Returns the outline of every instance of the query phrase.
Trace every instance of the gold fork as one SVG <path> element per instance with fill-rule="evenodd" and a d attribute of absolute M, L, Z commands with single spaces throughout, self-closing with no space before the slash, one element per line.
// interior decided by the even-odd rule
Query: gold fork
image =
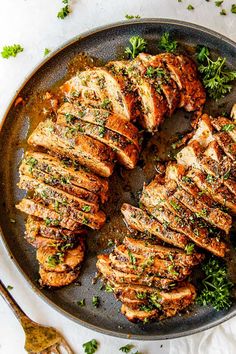
<path fill-rule="evenodd" d="M 0 279 L 0 293 L 4 299 L 13 311 L 15 315 L 20 322 L 22 326 L 25 333 L 25 350 L 30 354 L 60 354 L 62 349 L 69 354 L 74 354 L 65 339 L 53 328 L 40 325 L 31 320 L 23 311 L 16 302 L 3 284 Z"/>

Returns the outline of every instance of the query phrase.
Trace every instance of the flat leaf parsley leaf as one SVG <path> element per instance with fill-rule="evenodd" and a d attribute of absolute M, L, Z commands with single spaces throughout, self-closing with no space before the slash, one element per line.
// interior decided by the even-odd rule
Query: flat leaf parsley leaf
<path fill-rule="evenodd" d="M 92 339 L 92 340 L 83 344 L 84 352 L 87 354 L 93 354 L 97 351 L 98 347 L 98 342 L 94 339 Z"/>
<path fill-rule="evenodd" d="M 209 96 L 214 99 L 217 100 L 223 97 L 231 91 L 232 87 L 231 82 L 236 79 L 236 71 L 230 71 L 226 66 L 226 58 L 218 57 L 215 61 L 210 58 L 210 53 L 207 47 L 198 47 L 198 52 L 197 59 L 201 64 L 198 69 L 202 75 L 203 83 L 208 92 Z"/>
<path fill-rule="evenodd" d="M 61 8 L 62 9 L 58 12 L 57 16 L 59 19 L 63 19 L 68 16 L 71 11 L 70 12 L 69 4 L 69 0 L 62 0 L 62 3 L 66 4 L 65 5 L 65 6 Z"/>
<path fill-rule="evenodd" d="M 8 59 L 10 57 L 16 57 L 16 56 L 18 53 L 23 52 L 24 48 L 22 46 L 18 44 L 13 44 L 15 45 L 8 46 L 4 46 L 2 49 L 2 50 L 1 54 L 3 58 Z"/>
<path fill-rule="evenodd" d="M 125 53 L 129 55 L 130 57 L 134 59 L 138 54 L 142 52 L 146 49 L 147 43 L 144 39 L 139 36 L 132 36 L 129 41 L 131 45 L 131 49 L 130 47 L 126 47 L 125 49 Z"/>
<path fill-rule="evenodd" d="M 160 49 L 165 51 L 168 52 L 172 53 L 176 51 L 178 45 L 177 41 L 171 40 L 170 38 L 170 34 L 167 32 L 165 32 L 161 37 L 160 39 L 159 46 Z"/>

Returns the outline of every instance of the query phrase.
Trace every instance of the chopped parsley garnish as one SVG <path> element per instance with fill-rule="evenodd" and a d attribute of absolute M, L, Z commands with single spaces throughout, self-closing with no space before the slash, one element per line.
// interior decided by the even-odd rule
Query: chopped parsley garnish
<path fill-rule="evenodd" d="M 92 340 L 83 344 L 84 353 L 89 354 L 93 354 L 97 351 L 98 347 L 98 342 L 94 339 L 92 339 Z"/>
<path fill-rule="evenodd" d="M 221 131 L 228 132 L 234 130 L 235 126 L 235 124 L 228 124 L 224 125 L 221 129 Z"/>
<path fill-rule="evenodd" d="M 124 353 L 130 353 L 130 352 L 134 347 L 134 345 L 130 344 L 128 344 L 124 346 L 120 348 L 119 347 L 119 351 L 123 352 Z"/>
<path fill-rule="evenodd" d="M 211 184 L 214 183 L 215 179 L 214 176 L 213 176 L 209 174 L 206 176 L 206 181 Z"/>
<path fill-rule="evenodd" d="M 236 4 L 232 4 L 231 9 L 231 13 L 236 14 Z"/>
<path fill-rule="evenodd" d="M 110 284 L 106 284 L 105 289 L 105 291 L 109 293 L 114 291 L 113 290 L 113 289 Z"/>
<path fill-rule="evenodd" d="M 225 15 L 223 16 L 227 15 L 227 13 L 225 9 L 222 9 L 220 13 L 220 15 Z"/>
<path fill-rule="evenodd" d="M 29 172 L 32 172 L 33 168 L 37 165 L 38 161 L 38 160 L 32 157 L 31 157 L 26 160 L 26 164 L 29 165 Z"/>
<path fill-rule="evenodd" d="M 44 50 L 44 56 L 46 56 L 52 51 L 50 49 L 46 48 Z"/>
<path fill-rule="evenodd" d="M 58 252 L 53 255 L 49 256 L 47 259 L 47 263 L 49 267 L 55 267 L 63 262 L 64 258 L 64 253 Z"/>
<path fill-rule="evenodd" d="M 217 311 L 229 308 L 232 304 L 231 297 L 231 289 L 233 285 L 231 281 L 228 278 L 227 273 L 227 269 L 225 264 L 214 256 L 213 256 L 202 266 L 203 271 L 204 271 L 206 276 L 202 282 L 202 289 L 199 294 L 197 298 L 197 303 L 203 305 L 212 305 Z"/>
<path fill-rule="evenodd" d="M 111 239 L 109 239 L 107 243 L 107 246 L 110 247 L 114 245 L 115 244 L 113 240 Z"/>
<path fill-rule="evenodd" d="M 136 292 L 136 295 L 137 299 L 146 299 L 147 295 L 145 292 Z"/>
<path fill-rule="evenodd" d="M 144 39 L 139 36 L 132 36 L 129 41 L 131 45 L 131 49 L 130 47 L 126 47 L 125 49 L 125 53 L 129 55 L 130 57 L 134 59 L 138 54 L 146 50 L 147 43 Z"/>
<path fill-rule="evenodd" d="M 185 250 L 187 254 L 188 255 L 192 254 L 194 252 L 195 244 L 194 243 L 190 243 L 185 246 Z"/>
<path fill-rule="evenodd" d="M 181 207 L 174 201 L 172 200 L 171 199 L 170 203 L 173 208 L 177 211 L 180 210 Z"/>
<path fill-rule="evenodd" d="M 191 178 L 187 176 L 183 176 L 182 179 L 183 182 L 188 183 L 192 183 L 193 182 Z"/>
<path fill-rule="evenodd" d="M 194 6 L 190 4 L 189 4 L 187 8 L 187 10 L 194 10 Z"/>
<path fill-rule="evenodd" d="M 13 288 L 13 286 L 9 285 L 7 287 L 8 290 L 12 290 Z"/>
<path fill-rule="evenodd" d="M 167 32 L 165 32 L 161 37 L 159 43 L 159 48 L 164 51 L 172 53 L 176 51 L 178 45 L 177 41 L 173 40 L 170 39 L 170 34 Z"/>
<path fill-rule="evenodd" d="M 105 131 L 105 127 L 100 126 L 98 129 L 99 135 L 100 137 L 104 137 Z"/>
<path fill-rule="evenodd" d="M 220 7 L 224 1 L 225 0 L 221 1 L 215 1 L 215 5 L 218 7 Z"/>
<path fill-rule="evenodd" d="M 130 250 L 128 250 L 128 254 L 131 264 L 135 265 L 136 263 L 136 257 L 132 254 Z"/>
<path fill-rule="evenodd" d="M 105 99 L 104 100 L 101 105 L 101 108 L 105 109 L 109 108 L 111 101 L 107 98 Z"/>
<path fill-rule="evenodd" d="M 78 300 L 77 303 L 78 306 L 83 307 L 85 306 L 85 299 L 80 299 L 82 300 Z"/>
<path fill-rule="evenodd" d="M 198 47 L 198 51 L 197 60 L 201 63 L 198 69 L 202 75 L 203 83 L 208 92 L 209 96 L 214 99 L 217 100 L 223 97 L 231 91 L 232 87 L 231 82 L 236 79 L 236 71 L 229 70 L 226 66 L 226 58 L 218 57 L 215 61 L 210 58 L 210 53 L 207 47 Z"/>
<path fill-rule="evenodd" d="M 164 76 L 166 73 L 164 69 L 160 68 L 154 68 L 150 66 L 147 68 L 146 75 L 146 76 L 150 77 L 148 78 L 160 77 Z"/>
<path fill-rule="evenodd" d="M 65 4 L 64 8 L 63 6 L 59 12 L 58 11 L 57 17 L 60 19 L 65 19 L 65 17 L 67 17 L 69 15 L 70 11 L 69 4 L 69 0 L 62 0 L 62 4 L 63 3 Z"/>
<path fill-rule="evenodd" d="M 151 293 L 149 300 L 154 307 L 157 308 L 161 308 L 161 306 L 160 302 L 161 298 L 159 294 L 155 293 L 153 293 L 152 295 Z"/>
<path fill-rule="evenodd" d="M 93 306 L 97 308 L 99 307 L 100 303 L 99 297 L 97 296 L 93 296 L 92 301 Z"/>
<path fill-rule="evenodd" d="M 2 49 L 1 56 L 6 59 L 8 59 L 10 57 L 16 57 L 16 55 L 24 50 L 24 48 L 22 46 L 18 44 L 13 44 L 15 45 L 8 46 L 4 46 Z"/>
<path fill-rule="evenodd" d="M 125 18 L 129 20 L 132 19 L 139 19 L 142 17 L 139 15 L 130 15 L 126 14 L 125 17 Z"/>
<path fill-rule="evenodd" d="M 82 207 L 82 211 L 87 212 L 89 212 L 91 210 L 91 206 L 87 205 L 85 205 Z"/>

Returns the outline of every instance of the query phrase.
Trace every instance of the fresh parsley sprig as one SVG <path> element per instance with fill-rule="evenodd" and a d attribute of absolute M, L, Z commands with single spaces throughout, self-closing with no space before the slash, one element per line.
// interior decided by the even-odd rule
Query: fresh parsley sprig
<path fill-rule="evenodd" d="M 202 268 L 205 273 L 206 277 L 203 279 L 202 283 L 203 287 L 199 294 L 197 298 L 197 303 L 203 305 L 212 305 L 217 311 L 227 309 L 232 305 L 231 296 L 231 289 L 233 285 L 231 281 L 228 279 L 226 266 L 223 262 L 212 256 L 207 262 L 203 264 Z"/>
<path fill-rule="evenodd" d="M 198 51 L 197 58 L 200 63 L 199 70 L 202 75 L 203 83 L 208 92 L 209 96 L 214 99 L 217 100 L 223 97 L 231 91 L 232 87 L 230 83 L 236 79 L 236 71 L 230 71 L 226 66 L 226 58 L 218 57 L 215 61 L 211 59 L 209 49 L 203 46 L 202 47 L 198 47 Z"/>
<path fill-rule="evenodd" d="M 170 39 L 170 34 L 167 32 L 165 32 L 161 37 L 159 43 L 159 49 L 163 50 L 167 52 L 172 53 L 176 51 L 178 44 L 178 42 Z"/>
<path fill-rule="evenodd" d="M 97 351 L 98 347 L 98 342 L 94 339 L 92 339 L 92 340 L 83 344 L 84 352 L 87 354 L 93 354 Z"/>
<path fill-rule="evenodd" d="M 129 55 L 130 57 L 134 59 L 138 54 L 146 50 L 147 43 L 144 39 L 139 36 L 132 36 L 129 41 L 131 45 L 131 49 L 130 47 L 126 47 L 125 49 L 125 53 Z"/>
<path fill-rule="evenodd" d="M 18 44 L 13 44 L 15 45 L 8 46 L 4 46 L 2 49 L 1 56 L 6 59 L 8 59 L 10 57 L 16 57 L 16 55 L 24 50 L 24 48 L 22 46 Z"/>
<path fill-rule="evenodd" d="M 57 16 L 59 19 L 63 19 L 68 16 L 71 11 L 69 5 L 69 0 L 62 0 L 62 3 L 66 5 L 65 6 L 61 8 L 62 9 L 58 12 Z"/>

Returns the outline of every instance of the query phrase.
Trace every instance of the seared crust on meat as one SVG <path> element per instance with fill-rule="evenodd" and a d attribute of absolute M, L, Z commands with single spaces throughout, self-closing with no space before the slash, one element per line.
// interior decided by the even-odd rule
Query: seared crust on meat
<path fill-rule="evenodd" d="M 106 201 L 108 197 L 108 181 L 105 179 L 97 176 L 90 172 L 88 172 L 81 166 L 76 166 L 76 169 L 71 166 L 66 165 L 66 161 L 64 162 L 53 156 L 44 153 L 34 152 L 27 151 L 19 169 L 21 174 L 29 176 L 33 176 L 48 184 L 58 186 L 62 189 L 83 198 L 87 200 L 95 201 L 98 194 L 102 202 Z"/>
<path fill-rule="evenodd" d="M 177 232 L 172 231 L 167 227 L 156 220 L 153 216 L 149 215 L 143 210 L 126 203 L 122 205 L 121 211 L 123 215 L 128 226 L 135 230 L 146 233 L 146 232 L 151 234 L 157 236 L 158 239 L 170 244 L 181 248 L 185 248 L 189 242 L 188 238 L 184 235 Z"/>
<path fill-rule="evenodd" d="M 155 274 L 161 277 L 166 277 L 170 279 L 177 280 L 182 280 L 191 273 L 189 266 L 181 265 L 177 260 L 173 261 L 169 259 L 161 259 L 157 256 L 150 255 L 148 258 L 142 255 L 135 252 L 132 252 L 123 245 L 120 245 L 114 249 L 114 255 L 110 255 L 111 264 L 114 269 L 120 270 L 124 269 L 128 272 L 139 274 L 144 274 L 146 273 L 151 274 Z"/>
<path fill-rule="evenodd" d="M 40 264 L 43 268 L 43 269 L 47 271 L 60 272 L 70 271 L 78 267 L 82 262 L 84 258 L 84 244 L 82 240 L 83 239 L 79 239 L 79 243 L 76 247 L 72 249 L 68 249 L 64 250 L 64 249 L 60 247 L 50 246 L 49 245 L 38 248 L 37 253 L 37 259 Z"/>
<path fill-rule="evenodd" d="M 172 77 L 176 82 L 180 90 L 181 97 L 180 102 L 180 107 L 184 107 L 188 111 L 201 110 L 205 102 L 206 98 L 205 91 L 201 82 L 199 79 L 196 65 L 189 57 L 181 55 L 177 56 L 170 53 L 157 54 L 157 61 L 162 60 L 165 64 L 170 72 Z M 154 59 L 155 63 L 155 56 Z"/>
<path fill-rule="evenodd" d="M 115 132 L 106 128 L 80 120 L 76 119 L 68 123 L 68 119 L 65 115 L 59 114 L 57 118 L 57 123 L 64 126 L 68 127 L 68 129 L 74 129 L 100 141 L 106 145 L 112 148 L 117 156 L 119 162 L 127 168 L 132 169 L 134 168 L 137 162 L 139 153 L 138 154 L 138 150 L 134 144 L 122 135 Z"/>
<path fill-rule="evenodd" d="M 146 68 L 146 76 L 148 73 L 148 69 L 150 72 L 149 77 L 153 80 L 154 84 L 158 86 L 163 93 L 167 101 L 168 105 L 169 115 L 172 115 L 174 111 L 178 106 L 180 101 L 180 92 L 178 87 L 175 81 L 171 77 L 162 59 L 157 56 L 152 56 L 145 53 L 141 53 L 137 57 L 142 63 Z M 154 68 L 154 72 L 149 69 Z"/>
<path fill-rule="evenodd" d="M 47 222 L 48 220 L 48 224 L 54 226 L 59 226 L 73 231 L 79 229 L 81 225 L 82 224 L 70 218 L 61 215 L 55 211 L 50 209 L 44 205 L 38 203 L 31 199 L 30 199 L 25 198 L 20 201 L 20 203 L 16 205 L 16 208 L 27 214 L 38 217 L 43 219 Z"/>
<path fill-rule="evenodd" d="M 180 264 L 184 266 L 193 266 L 198 264 L 204 259 L 204 255 L 196 252 L 194 252 L 191 254 L 187 254 L 184 251 L 177 248 L 165 247 L 161 245 L 152 244 L 147 241 L 143 241 L 138 239 L 136 239 L 129 237 L 125 237 L 124 244 L 130 251 L 134 251 L 135 253 L 143 255 L 145 257 L 156 257 L 161 259 L 175 262 L 176 264 Z"/>
<path fill-rule="evenodd" d="M 207 226 L 202 227 L 202 222 L 201 220 L 200 225 L 197 217 L 180 203 L 177 199 L 173 197 L 169 197 L 166 200 L 166 194 L 161 191 L 157 193 L 153 194 L 148 193 L 146 188 L 142 196 L 141 201 L 147 210 L 155 217 L 161 222 L 167 223 L 168 227 L 174 230 L 184 234 L 188 237 L 200 247 L 208 250 L 214 254 L 218 256 L 224 257 L 227 250 L 227 246 L 226 243 L 215 238 L 210 237 L 209 232 Z"/>
<path fill-rule="evenodd" d="M 76 242 L 80 236 L 83 236 L 87 234 L 87 232 L 84 228 L 74 231 L 73 231 L 55 226 L 46 226 L 45 221 L 39 218 L 29 215 L 25 224 L 26 228 L 25 234 L 28 241 L 34 241 L 34 239 L 38 236 L 45 238 L 48 238 L 53 240 L 54 243 L 56 241 L 61 242 L 72 243 L 72 244 L 76 243 Z"/>
<path fill-rule="evenodd" d="M 173 195 L 192 211 L 196 213 L 200 217 L 223 230 L 228 234 L 232 225 L 232 219 L 230 215 L 222 211 L 210 197 L 204 193 L 202 195 L 201 191 L 194 182 L 192 178 L 184 174 L 186 173 L 185 169 L 180 165 L 171 163 L 167 166 L 166 173 L 166 181 L 171 180 L 175 180 L 179 187 Z"/>
<path fill-rule="evenodd" d="M 125 137 L 134 144 L 139 151 L 140 147 L 139 141 L 140 135 L 138 129 L 130 122 L 126 120 L 123 116 L 119 115 L 104 109 L 98 109 L 77 104 L 67 102 L 60 107 L 58 111 L 59 114 L 64 114 L 69 120 L 70 116 L 75 117 L 79 120 L 82 120 L 111 130 Z"/>
<path fill-rule="evenodd" d="M 137 95 L 141 106 L 140 110 L 142 112 L 139 118 L 140 124 L 146 129 L 151 132 L 157 131 L 159 125 L 163 121 L 164 117 L 168 110 L 167 102 L 165 98 L 153 84 L 149 78 L 145 76 L 145 67 L 140 60 L 137 59 L 133 61 L 119 61 L 113 62 L 110 64 L 118 70 L 123 71 L 127 75 L 131 82 L 134 91 Z"/>
<path fill-rule="evenodd" d="M 111 268 L 111 264 L 108 255 L 103 254 L 98 256 L 98 260 L 96 265 L 98 270 L 103 276 L 106 279 L 119 284 L 134 284 L 148 286 L 152 286 L 156 287 L 160 289 L 167 289 L 172 288 L 177 284 L 173 280 L 166 278 L 162 278 L 154 275 L 144 274 L 143 275 L 123 272 Z"/>
<path fill-rule="evenodd" d="M 232 138 L 235 143 L 236 141 L 236 128 L 235 121 L 233 121 L 225 117 L 212 118 L 211 116 L 211 123 L 214 128 L 218 131 L 224 131 L 226 128 L 228 135 Z M 228 125 L 229 129 L 227 129 L 227 127 Z"/>
<path fill-rule="evenodd" d="M 64 206 L 70 205 L 70 208 L 75 208 L 82 211 L 92 213 L 96 213 L 99 209 L 99 205 L 96 203 L 92 203 L 88 201 L 84 200 L 72 195 L 53 187 L 49 186 L 46 184 L 38 181 L 33 178 L 26 176 L 21 176 L 18 186 L 19 188 L 24 189 L 30 191 L 34 191 L 36 197 L 38 196 L 44 200 L 51 203 L 55 203 L 55 208 L 57 211 L 60 210 L 61 205 Z"/>
<path fill-rule="evenodd" d="M 40 281 L 39 281 L 42 286 L 55 287 L 60 287 L 68 285 L 75 281 L 78 278 L 79 272 L 77 269 L 69 272 L 62 272 L 60 273 L 52 271 L 47 271 L 40 267 L 39 269 Z"/>
<path fill-rule="evenodd" d="M 53 123 L 49 120 L 40 123 L 28 139 L 28 144 L 35 146 L 40 146 L 51 151 L 55 154 L 57 154 L 66 158 L 68 157 L 88 167 L 96 173 L 104 177 L 108 177 L 112 174 L 114 166 L 114 153 L 111 148 L 110 148 L 98 141 L 75 130 Z"/>
<path fill-rule="evenodd" d="M 150 312 L 139 310 L 134 310 L 129 307 L 123 303 L 121 307 L 121 313 L 126 316 L 127 319 L 132 322 L 139 322 L 137 321 L 144 322 L 153 319 L 155 319 L 157 316 L 158 312 L 155 308 L 155 310 L 148 311 Z"/>
<path fill-rule="evenodd" d="M 61 87 L 62 92 L 71 99 L 74 97 L 78 97 L 87 98 L 85 93 L 87 88 L 93 90 L 95 94 L 95 100 L 99 100 L 102 108 L 106 100 L 110 105 L 111 109 L 116 113 L 124 116 L 128 120 L 132 120 L 132 114 L 134 101 L 134 97 L 132 91 L 129 91 L 127 88 L 126 82 L 123 76 L 108 70 L 104 67 L 102 68 L 97 68 L 89 69 L 78 74 L 68 81 L 64 83 Z"/>

